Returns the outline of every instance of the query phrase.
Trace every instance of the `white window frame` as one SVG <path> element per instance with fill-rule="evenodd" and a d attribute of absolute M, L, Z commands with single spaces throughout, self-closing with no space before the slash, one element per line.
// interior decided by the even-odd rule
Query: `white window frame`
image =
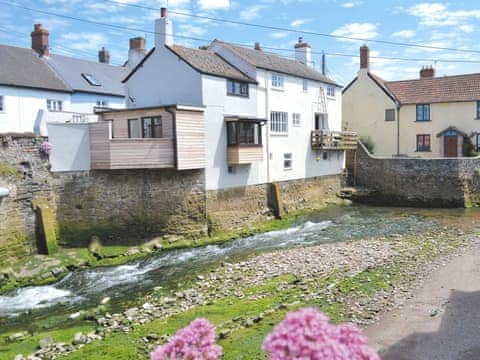
<path fill-rule="evenodd" d="M 299 113 L 292 113 L 292 126 L 299 127 L 301 126 L 301 114 Z"/>
<path fill-rule="evenodd" d="M 54 99 L 47 99 L 47 109 L 50 111 L 55 112 L 59 112 L 63 111 L 63 102 L 62 100 Z"/>
<path fill-rule="evenodd" d="M 327 97 L 331 98 L 335 98 L 336 96 L 336 91 L 335 86 L 329 86 L 331 85 L 327 86 Z"/>
<path fill-rule="evenodd" d="M 284 170 L 292 170 L 293 166 L 293 154 L 291 153 L 284 153 L 283 156 L 283 166 Z"/>
<path fill-rule="evenodd" d="M 273 89 L 284 89 L 284 80 L 285 80 L 283 75 L 278 73 L 272 73 L 271 76 L 271 85 Z"/>
<path fill-rule="evenodd" d="M 308 92 L 309 86 L 309 81 L 307 79 L 303 79 L 303 85 L 302 83 L 303 88 L 303 92 Z"/>
<path fill-rule="evenodd" d="M 0 95 L 0 113 L 4 113 L 5 111 L 5 97 L 2 95 Z"/>
<path fill-rule="evenodd" d="M 272 134 L 277 135 L 288 135 L 288 112 L 286 112 L 272 111 L 270 115 L 270 130 Z"/>

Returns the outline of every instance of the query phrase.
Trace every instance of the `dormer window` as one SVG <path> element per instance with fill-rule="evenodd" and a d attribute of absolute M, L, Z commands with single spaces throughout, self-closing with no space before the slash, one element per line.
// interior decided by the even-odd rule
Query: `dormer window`
<path fill-rule="evenodd" d="M 228 96 L 232 96 L 249 97 L 249 84 L 245 82 L 233 80 L 227 80 L 227 94 Z"/>
<path fill-rule="evenodd" d="M 84 77 L 84 78 L 90 85 L 95 86 L 101 86 L 101 83 L 91 74 L 82 73 L 82 77 Z"/>

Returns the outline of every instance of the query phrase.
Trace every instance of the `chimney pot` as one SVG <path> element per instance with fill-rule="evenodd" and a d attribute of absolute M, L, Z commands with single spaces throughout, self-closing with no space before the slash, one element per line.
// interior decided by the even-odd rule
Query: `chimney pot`
<path fill-rule="evenodd" d="M 168 13 L 167 9 L 166 7 L 162 7 L 161 10 L 161 16 L 162 18 L 166 18 Z"/>
<path fill-rule="evenodd" d="M 312 66 L 312 54 L 311 47 L 308 43 L 303 41 L 303 37 L 298 37 L 298 41 L 295 45 L 295 56 L 296 60 L 308 66 Z"/>
<path fill-rule="evenodd" d="M 49 33 L 47 29 L 43 28 L 42 24 L 38 23 L 34 25 L 34 30 L 31 34 L 31 48 L 35 51 L 41 56 L 49 56 Z"/>
<path fill-rule="evenodd" d="M 98 54 L 99 61 L 100 63 L 109 64 L 110 62 L 110 58 L 109 51 L 103 47 L 102 47 Z"/>
<path fill-rule="evenodd" d="M 254 48 L 255 50 L 262 51 L 261 45 L 260 42 L 256 42 Z"/>
<path fill-rule="evenodd" d="M 368 46 L 367 45 L 363 45 L 360 49 L 360 68 L 369 70 L 370 68 L 370 50 Z"/>
<path fill-rule="evenodd" d="M 433 66 L 429 65 L 422 67 L 422 69 L 420 71 L 420 79 L 433 78 L 435 77 L 435 69 Z"/>

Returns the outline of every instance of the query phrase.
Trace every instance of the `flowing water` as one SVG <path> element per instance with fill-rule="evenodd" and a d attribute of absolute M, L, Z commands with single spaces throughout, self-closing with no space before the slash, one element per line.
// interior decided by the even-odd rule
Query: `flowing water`
<path fill-rule="evenodd" d="M 150 293 L 154 287 L 174 288 L 177 283 L 187 281 L 200 272 L 204 272 L 226 260 L 234 261 L 259 252 L 292 247 L 309 246 L 332 242 L 345 241 L 421 231 L 454 223 L 459 221 L 473 223 L 480 217 L 478 211 L 452 210 L 424 210 L 380 208 L 361 206 L 332 208 L 301 218 L 290 228 L 242 238 L 220 245 L 212 245 L 198 248 L 175 250 L 157 254 L 147 259 L 113 267 L 105 268 L 89 269 L 71 273 L 60 281 L 51 285 L 22 288 L 0 297 L 0 328 L 4 329 L 27 326 L 32 317 L 46 319 L 54 315 L 68 320 L 68 314 L 98 305 L 103 298 L 110 296 L 112 308 L 120 309 L 141 296 Z"/>

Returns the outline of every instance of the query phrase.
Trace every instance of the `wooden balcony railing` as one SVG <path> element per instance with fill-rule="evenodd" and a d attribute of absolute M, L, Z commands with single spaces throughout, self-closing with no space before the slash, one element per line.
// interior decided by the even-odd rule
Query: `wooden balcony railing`
<path fill-rule="evenodd" d="M 357 134 L 352 132 L 341 132 L 321 130 L 312 131 L 311 137 L 311 141 L 312 149 L 319 150 L 355 150 L 357 147 Z"/>

